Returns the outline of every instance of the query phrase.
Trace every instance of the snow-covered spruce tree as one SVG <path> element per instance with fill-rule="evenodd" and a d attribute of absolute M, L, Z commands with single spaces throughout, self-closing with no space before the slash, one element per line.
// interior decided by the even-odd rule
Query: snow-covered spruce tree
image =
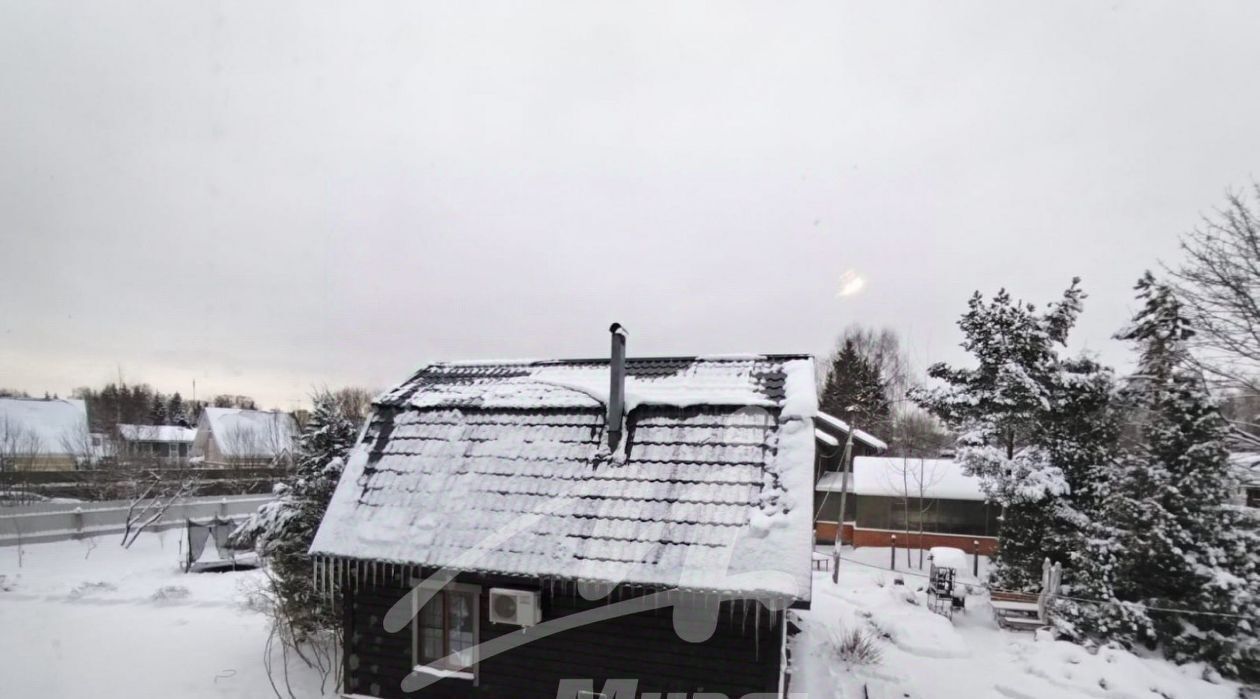
<path fill-rule="evenodd" d="M 833 355 L 820 400 L 820 409 L 825 412 L 850 421 L 863 429 L 877 433 L 887 432 L 882 428 L 890 422 L 890 407 L 884 382 L 879 367 L 862 355 L 852 339 L 847 339 Z"/>
<path fill-rule="evenodd" d="M 941 385 L 911 392 L 914 399 L 958 431 L 957 458 L 966 472 L 978 476 L 989 499 L 1003 507 L 999 550 L 992 569 L 993 582 L 1007 589 L 1036 589 L 1041 582 L 1042 561 L 1047 558 L 1068 564 L 1074 552 L 1080 551 L 1084 528 L 1091 518 L 1097 466 L 1115 442 L 1115 422 L 1110 410 L 1112 380 L 1110 371 L 1088 359 L 1061 360 L 1059 353 L 1080 312 L 1084 295 L 1075 278 L 1060 300 L 1041 312 L 1033 305 L 1016 302 L 1003 289 L 988 304 L 977 292 L 959 323 L 965 337 L 963 347 L 977 359 L 975 368 L 954 368 L 940 363 L 929 368 L 929 375 Z"/>
<path fill-rule="evenodd" d="M 166 406 L 166 415 L 169 424 L 173 425 L 186 427 L 190 426 L 191 422 L 185 408 L 182 397 L 179 392 L 175 392 L 169 399 Z"/>
<path fill-rule="evenodd" d="M 311 417 L 299 439 L 295 469 L 288 481 L 277 486 L 277 499 L 264 506 L 232 534 L 235 544 L 251 544 L 266 561 L 275 622 L 281 641 L 297 647 L 324 631 L 338 628 L 336 610 L 329 608 L 314 591 L 311 561 L 307 553 L 342 471 L 343 460 L 351 448 L 359 428 L 355 419 L 347 415 L 335 395 L 325 391 L 314 396 Z"/>
<path fill-rule="evenodd" d="M 1137 344 L 1138 363 L 1121 394 L 1137 424 L 1136 443 L 1112 474 L 1107 511 L 1114 605 L 1108 605 L 1105 636 L 1128 644 L 1161 645 L 1174 660 L 1206 660 L 1226 674 L 1260 680 L 1260 535 L 1247 525 L 1246 515 L 1228 500 L 1235 485 L 1227 460 L 1226 441 L 1229 429 L 1189 356 L 1188 342 L 1195 333 L 1172 289 L 1147 273 L 1135 287 L 1143 304 L 1130 326 L 1116 336 Z M 1153 607 L 1195 610 L 1204 614 L 1179 614 L 1157 611 Z"/>
<path fill-rule="evenodd" d="M 154 393 L 149 413 L 149 424 L 160 426 L 168 423 L 168 417 L 166 405 L 164 398 L 160 393 Z"/>

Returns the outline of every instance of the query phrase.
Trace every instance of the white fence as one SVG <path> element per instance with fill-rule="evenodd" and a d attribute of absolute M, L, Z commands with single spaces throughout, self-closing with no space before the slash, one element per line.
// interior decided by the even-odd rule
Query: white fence
<path fill-rule="evenodd" d="M 124 530 L 130 501 L 103 501 L 65 504 L 59 503 L 39 503 L 0 508 L 0 547 L 71 539 L 75 538 L 120 533 Z M 186 519 L 203 520 L 216 516 L 229 519 L 242 519 L 256 511 L 258 507 L 271 500 L 272 495 L 247 495 L 243 496 L 215 496 L 186 498 L 171 505 L 161 520 L 150 525 L 149 529 L 160 529 L 182 525 Z"/>

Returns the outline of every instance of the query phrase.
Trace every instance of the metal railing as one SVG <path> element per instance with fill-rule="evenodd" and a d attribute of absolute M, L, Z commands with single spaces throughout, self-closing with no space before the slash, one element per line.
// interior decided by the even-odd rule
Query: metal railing
<path fill-rule="evenodd" d="M 131 500 L 74 503 L 38 503 L 0 508 L 0 547 L 57 541 L 123 532 L 125 528 Z M 241 496 L 214 496 L 185 498 L 173 503 L 160 520 L 150 525 L 149 529 L 160 529 L 182 525 L 185 519 L 204 519 L 216 516 L 228 519 L 241 519 L 253 513 L 262 505 L 273 499 L 271 495 L 245 495 Z"/>

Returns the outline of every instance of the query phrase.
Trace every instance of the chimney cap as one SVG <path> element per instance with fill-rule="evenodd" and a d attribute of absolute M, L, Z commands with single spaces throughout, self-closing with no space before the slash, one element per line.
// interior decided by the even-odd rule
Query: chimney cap
<path fill-rule="evenodd" d="M 620 323 L 614 322 L 609 328 L 610 333 L 619 334 L 624 336 L 628 336 L 628 331 Z"/>

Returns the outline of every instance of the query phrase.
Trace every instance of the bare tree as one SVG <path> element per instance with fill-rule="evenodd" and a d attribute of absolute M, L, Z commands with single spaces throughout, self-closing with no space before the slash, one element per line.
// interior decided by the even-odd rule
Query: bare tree
<path fill-rule="evenodd" d="M 332 392 L 340 407 L 342 414 L 361 423 L 367 418 L 371 410 L 371 404 L 375 392 L 360 386 L 347 386 Z"/>
<path fill-rule="evenodd" d="M 123 537 L 120 543 L 124 548 L 129 548 L 146 529 L 161 520 L 172 505 L 196 493 L 198 482 L 191 470 L 183 467 L 174 469 L 154 467 L 151 463 L 147 466 L 137 464 L 132 483 L 136 493 L 130 500 L 125 521 Z"/>
<path fill-rule="evenodd" d="M 910 386 L 910 376 L 909 365 L 901 346 L 900 340 L 895 331 L 890 328 L 877 329 L 855 324 L 847 327 L 839 340 L 841 345 L 847 340 L 852 340 L 860 354 L 877 367 L 886 388 L 888 401 L 895 405 L 901 402 Z"/>
<path fill-rule="evenodd" d="M 1253 440 L 1260 443 L 1260 394 L 1240 391 L 1230 391 L 1221 400 L 1221 411 L 1224 416 L 1231 424 L 1235 430 L 1244 433 L 1249 439 L 1242 437 L 1240 441 L 1245 440 L 1249 445 Z"/>
<path fill-rule="evenodd" d="M 43 443 L 38 433 L 6 417 L 1 417 L 0 422 L 0 471 L 14 471 L 33 470 L 39 457 L 43 452 Z"/>
<path fill-rule="evenodd" d="M 1182 237 L 1181 248 L 1185 257 L 1179 266 L 1166 268 L 1173 278 L 1179 298 L 1185 306 L 1196 333 L 1192 340 L 1193 360 L 1219 391 L 1237 396 L 1260 397 L 1260 213 L 1252 206 L 1260 206 L 1260 184 L 1253 184 L 1253 205 L 1240 194 L 1229 193 L 1226 205 L 1213 216 L 1205 217 L 1200 226 Z M 1233 415 L 1236 437 L 1253 446 L 1260 446 L 1254 412 Z"/>
<path fill-rule="evenodd" d="M 952 442 L 952 437 L 937 418 L 917 408 L 908 407 L 896 416 L 893 426 L 892 447 L 894 455 L 902 457 L 901 471 L 907 532 L 910 527 L 911 500 L 908 494 L 913 490 L 917 495 L 917 515 L 919 542 L 919 568 L 923 566 L 923 539 L 926 516 L 931 510 L 927 497 L 929 487 L 938 483 L 943 479 L 945 473 L 938 473 L 936 468 L 927 466 L 928 460 L 937 459 Z M 907 561 L 910 555 L 907 547 Z"/>
<path fill-rule="evenodd" d="M 96 435 L 84 432 L 62 436 L 62 449 L 75 460 L 77 467 L 74 477 L 78 494 L 94 501 L 110 500 L 124 498 L 128 493 L 125 485 L 126 475 L 123 467 L 128 463 L 117 450 L 117 441 L 100 434 Z"/>
<path fill-rule="evenodd" d="M 940 420 L 928 413 L 914 406 L 907 406 L 895 416 L 890 437 L 890 455 L 915 458 L 938 458 L 952 446 L 954 439 Z"/>
<path fill-rule="evenodd" d="M 96 468 L 103 461 L 114 456 L 115 442 L 104 435 L 90 433 L 85 423 L 82 429 L 76 429 L 68 430 L 60 436 L 59 441 L 62 452 L 74 461 L 75 468 L 79 470 L 88 470 Z"/>
<path fill-rule="evenodd" d="M 200 484 L 195 472 L 185 460 L 170 461 L 164 453 L 154 451 L 144 442 L 118 448 L 109 468 L 103 472 L 101 482 L 104 487 L 111 487 L 118 497 L 129 500 L 121 545 L 128 549 L 146 529 L 162 520 L 171 506 L 195 494 Z"/>
<path fill-rule="evenodd" d="M 945 474 L 936 464 L 934 460 L 921 457 L 902 456 L 889 462 L 891 465 L 883 475 L 887 486 L 894 492 L 902 508 L 905 537 L 905 550 L 907 567 L 912 566 L 910 538 L 912 534 L 917 532 L 919 539 L 919 567 L 922 567 L 923 559 L 922 546 L 926 517 L 932 510 L 935 500 L 929 497 L 929 490 L 944 479 Z"/>
<path fill-rule="evenodd" d="M 36 468 L 39 459 L 45 450 L 39 434 L 22 424 L 5 416 L 0 418 L 0 473 L 4 474 L 0 482 L 0 489 L 8 490 L 5 500 L 11 504 L 20 504 L 33 500 L 34 496 L 27 482 L 27 475 Z"/>

